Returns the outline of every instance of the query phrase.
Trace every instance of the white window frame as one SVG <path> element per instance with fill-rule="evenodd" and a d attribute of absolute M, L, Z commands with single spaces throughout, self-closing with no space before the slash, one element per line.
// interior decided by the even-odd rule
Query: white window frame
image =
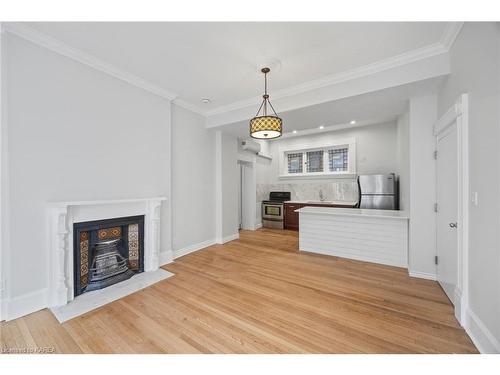
<path fill-rule="evenodd" d="M 310 178 L 323 178 L 327 177 L 342 178 L 354 178 L 356 175 L 356 144 L 355 139 L 347 139 L 327 143 L 320 140 L 313 142 L 296 143 L 279 149 L 279 179 Z M 329 157 L 328 150 L 342 148 L 348 148 L 348 171 L 329 171 Z M 320 150 L 324 151 L 323 160 L 323 172 L 307 172 L 307 152 Z M 303 153 L 303 173 L 288 173 L 288 153 Z"/>

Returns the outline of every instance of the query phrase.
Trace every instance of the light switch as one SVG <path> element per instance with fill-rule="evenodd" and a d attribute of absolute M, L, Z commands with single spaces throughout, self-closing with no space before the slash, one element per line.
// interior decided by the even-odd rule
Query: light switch
<path fill-rule="evenodd" d="M 471 199 L 472 203 L 476 206 L 478 206 L 478 192 L 472 192 Z"/>

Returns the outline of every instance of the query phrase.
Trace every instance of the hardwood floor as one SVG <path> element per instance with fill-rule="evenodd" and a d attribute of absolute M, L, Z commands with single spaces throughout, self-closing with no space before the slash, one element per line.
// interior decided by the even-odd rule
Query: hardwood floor
<path fill-rule="evenodd" d="M 52 348 L 59 353 L 477 353 L 474 345 L 454 318 L 452 306 L 436 282 L 409 277 L 404 269 L 326 256 L 298 252 L 298 236 L 296 232 L 261 229 L 255 232 L 242 231 L 239 239 L 223 245 L 216 245 L 180 258 L 164 268 L 177 275 L 63 324 L 59 324 L 49 310 L 43 310 L 1 325 L 1 348 Z"/>

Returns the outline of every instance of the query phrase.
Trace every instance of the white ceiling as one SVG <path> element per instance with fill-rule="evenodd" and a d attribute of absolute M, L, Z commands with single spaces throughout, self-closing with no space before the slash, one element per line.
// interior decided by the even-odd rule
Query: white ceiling
<path fill-rule="evenodd" d="M 280 113 L 280 116 L 283 120 L 284 134 L 290 133 L 294 130 L 298 131 L 295 136 L 300 136 L 304 134 L 309 134 L 313 130 L 320 132 L 319 126 L 323 125 L 327 131 L 349 124 L 351 120 L 355 120 L 357 124 L 365 124 L 370 125 L 388 121 L 393 121 L 407 110 L 409 98 L 421 95 L 435 93 L 445 78 L 438 77 L 417 82 L 342 99 Z M 219 127 L 223 131 L 243 139 L 249 137 L 249 124 L 247 120 Z"/>
<path fill-rule="evenodd" d="M 134 23 L 55 23 L 33 23 L 27 24 L 41 32 L 164 89 L 178 94 L 181 100 L 204 111 L 261 95 L 263 80 L 258 70 L 267 61 L 280 61 L 281 67 L 270 74 L 269 83 L 271 98 L 273 90 L 283 89 L 379 61 L 406 52 L 440 42 L 447 24 L 442 22 L 370 23 L 347 22 L 317 23 Z M 206 106 L 199 101 L 203 98 L 210 98 L 213 102 Z M 288 124 L 295 121 L 284 117 Z M 364 103 L 362 109 L 371 103 Z M 326 117 L 318 115 L 318 120 Z"/>

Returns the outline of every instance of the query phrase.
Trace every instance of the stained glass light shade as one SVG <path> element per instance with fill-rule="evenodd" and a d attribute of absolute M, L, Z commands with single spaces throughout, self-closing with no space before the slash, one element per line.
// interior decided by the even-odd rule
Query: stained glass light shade
<path fill-rule="evenodd" d="M 260 117 L 255 117 L 250 120 L 250 137 L 258 139 L 271 139 L 280 137 L 282 133 L 282 119 L 276 116 L 258 116 Z"/>

